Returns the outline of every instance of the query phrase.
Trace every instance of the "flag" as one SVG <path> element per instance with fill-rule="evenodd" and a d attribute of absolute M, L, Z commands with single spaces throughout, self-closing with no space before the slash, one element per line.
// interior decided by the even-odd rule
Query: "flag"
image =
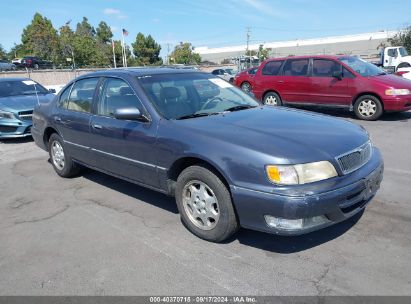
<path fill-rule="evenodd" d="M 122 29 L 122 31 L 124 36 L 128 36 L 129 32 L 125 29 Z"/>

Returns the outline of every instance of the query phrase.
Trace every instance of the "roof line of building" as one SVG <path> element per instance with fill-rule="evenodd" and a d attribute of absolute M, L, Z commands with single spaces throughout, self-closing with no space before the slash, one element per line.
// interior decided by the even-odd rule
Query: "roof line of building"
<path fill-rule="evenodd" d="M 321 38 L 303 39 L 299 39 L 286 41 L 281 41 L 265 43 L 263 44 L 264 48 L 270 48 L 272 49 L 284 47 L 295 47 L 302 46 L 315 45 L 329 43 L 334 43 L 349 42 L 369 40 L 382 39 L 386 39 L 395 35 L 398 31 L 377 31 L 379 32 L 374 32 L 358 34 L 338 36 L 325 37 Z M 200 54 L 213 54 L 218 53 L 233 52 L 244 51 L 247 46 L 245 45 L 239 45 L 237 46 L 232 46 L 213 48 L 208 48 L 207 46 L 199 47 L 195 48 L 195 51 Z M 249 50 L 257 50 L 261 44 L 253 44 L 249 45 Z"/>

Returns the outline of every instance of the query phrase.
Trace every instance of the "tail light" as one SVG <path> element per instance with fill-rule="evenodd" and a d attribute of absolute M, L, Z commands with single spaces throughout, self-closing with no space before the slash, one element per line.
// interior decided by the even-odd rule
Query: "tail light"
<path fill-rule="evenodd" d="M 397 71 L 395 74 L 399 76 L 403 76 L 403 75 L 408 73 L 411 71 Z"/>

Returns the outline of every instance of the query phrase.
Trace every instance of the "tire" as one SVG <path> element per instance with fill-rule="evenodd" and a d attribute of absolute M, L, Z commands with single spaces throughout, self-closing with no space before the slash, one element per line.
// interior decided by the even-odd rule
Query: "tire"
<path fill-rule="evenodd" d="M 274 106 L 280 106 L 282 105 L 282 101 L 280 97 L 277 93 L 273 92 L 269 92 L 265 94 L 263 98 L 263 102 L 265 105 Z"/>
<path fill-rule="evenodd" d="M 228 239 L 239 229 L 230 193 L 220 178 L 207 168 L 200 166 L 192 166 L 185 169 L 178 177 L 175 193 L 177 205 L 183 223 L 190 232 L 202 239 L 213 242 L 221 242 Z"/>
<path fill-rule="evenodd" d="M 396 70 L 397 72 L 399 68 L 403 68 L 410 67 L 411 65 L 408 63 L 405 62 L 401 63 L 397 66 Z"/>
<path fill-rule="evenodd" d="M 64 141 L 62 139 L 57 133 L 53 133 L 50 137 L 49 142 L 49 147 L 48 145 L 50 160 L 52 165 L 54 169 L 59 176 L 67 178 L 74 176 L 78 174 L 80 170 L 80 166 L 72 161 L 71 157 L 66 150 L 64 145 Z"/>
<path fill-rule="evenodd" d="M 250 83 L 248 81 L 244 81 L 241 85 L 241 89 L 245 92 L 248 93 L 252 91 L 252 87 Z"/>
<path fill-rule="evenodd" d="M 356 117 L 362 120 L 373 121 L 373 120 L 377 120 L 383 113 L 383 109 L 382 105 L 380 101 L 377 97 L 370 95 L 363 95 L 365 96 L 360 96 L 356 101 L 354 105 L 354 110 Z"/>

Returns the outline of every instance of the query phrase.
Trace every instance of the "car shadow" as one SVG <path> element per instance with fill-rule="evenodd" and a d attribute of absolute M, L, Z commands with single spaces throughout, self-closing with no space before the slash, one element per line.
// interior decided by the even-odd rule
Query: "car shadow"
<path fill-rule="evenodd" d="M 314 107 L 305 107 L 299 106 L 301 107 L 287 105 L 287 107 L 291 108 L 304 110 L 313 112 L 342 118 L 351 119 L 361 122 L 362 120 L 356 118 L 354 112 L 352 112 L 347 109 L 337 109 Z M 377 121 L 398 121 L 405 122 L 411 119 L 411 111 L 407 111 L 405 112 L 392 112 L 384 113 Z"/>
<path fill-rule="evenodd" d="M 178 210 L 174 198 L 161 193 L 118 178 L 90 169 L 84 168 L 81 175 L 85 178 L 93 182 L 121 193 L 136 199 L 143 202 L 157 207 L 173 213 L 178 215 Z"/>
<path fill-rule="evenodd" d="M 344 221 L 329 227 L 303 235 L 295 236 L 285 236 L 273 235 L 266 233 L 245 229 L 241 229 L 235 238 L 242 244 L 260 249 L 266 251 L 277 253 L 286 254 L 295 253 L 316 247 L 339 237 L 353 227 L 363 215 L 364 211 L 363 209 L 362 211 L 350 218 Z"/>
<path fill-rule="evenodd" d="M 32 137 L 30 136 L 26 137 L 14 138 L 6 138 L 0 139 L 0 143 L 5 144 L 14 144 L 25 143 L 32 142 L 34 141 Z"/>

